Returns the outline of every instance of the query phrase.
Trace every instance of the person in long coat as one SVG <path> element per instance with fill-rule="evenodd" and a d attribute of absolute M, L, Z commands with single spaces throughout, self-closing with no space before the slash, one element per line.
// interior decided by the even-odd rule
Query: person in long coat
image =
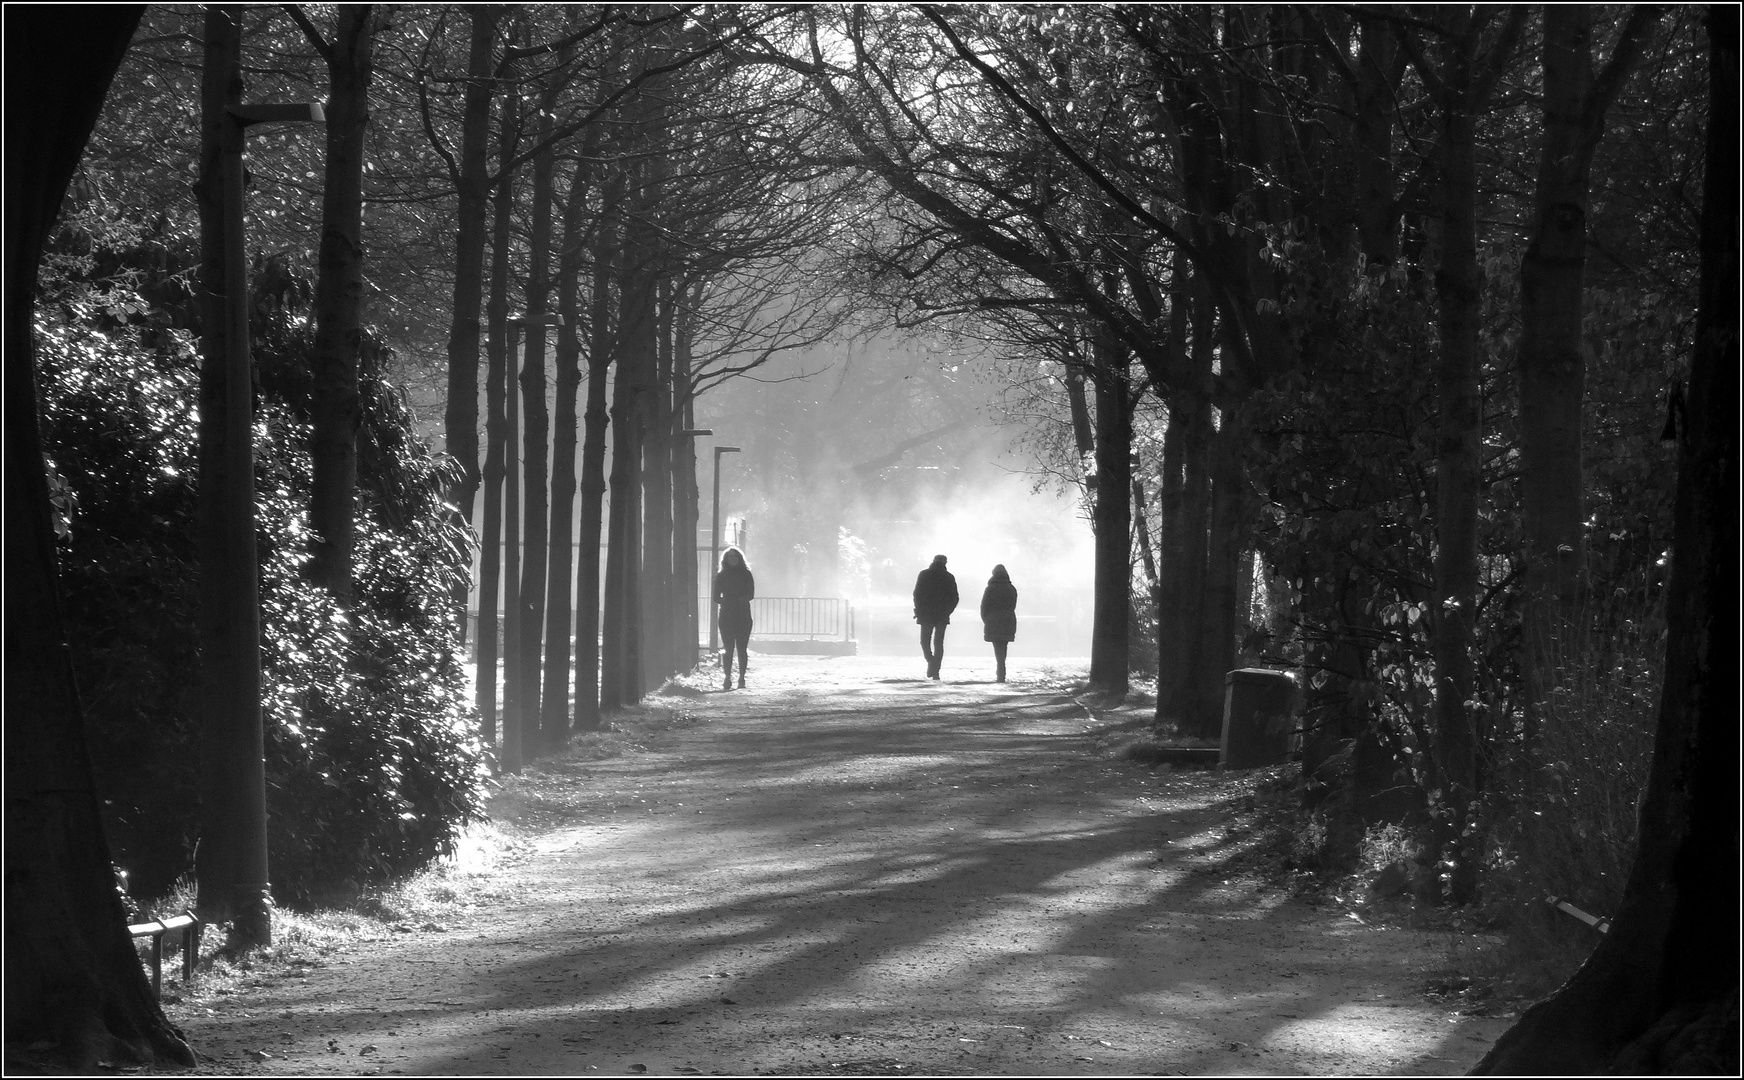
<path fill-rule="evenodd" d="M 935 555 L 931 564 L 918 575 L 913 595 L 915 617 L 920 626 L 921 649 L 928 666 L 927 677 L 936 680 L 940 678 L 945 630 L 951 614 L 958 605 L 959 595 L 954 576 L 946 568 L 946 555 Z"/>
<path fill-rule="evenodd" d="M 732 660 L 736 649 L 738 657 L 739 688 L 745 688 L 748 641 L 752 628 L 751 602 L 755 594 L 754 578 L 741 551 L 735 547 L 729 547 L 723 554 L 714 582 L 714 597 L 718 605 L 718 624 L 723 644 L 722 661 L 724 690 L 732 690 Z"/>
<path fill-rule="evenodd" d="M 994 567 L 980 602 L 980 613 L 984 628 L 984 640 L 992 644 L 996 661 L 996 682 L 1006 682 L 1006 660 L 1008 644 L 1015 638 L 1017 592 L 1004 565 L 1000 564 Z"/>

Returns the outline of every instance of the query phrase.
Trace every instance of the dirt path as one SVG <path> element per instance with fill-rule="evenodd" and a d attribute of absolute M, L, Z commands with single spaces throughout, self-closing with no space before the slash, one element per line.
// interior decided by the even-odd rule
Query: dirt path
<path fill-rule="evenodd" d="M 499 899 L 445 923 L 354 947 L 323 967 L 174 1015 L 219 1073 L 342 1074 L 948 1074 L 1460 1073 L 1471 1066 L 1508 1021 L 1456 1015 L 1421 992 L 1446 950 L 1441 934 L 1377 928 L 1287 899 L 1223 867 L 1222 829 L 1241 793 L 1235 776 L 1157 772 L 1093 755 L 1086 713 L 1036 668 L 1015 667 L 1013 683 L 991 684 L 987 663 L 950 659 L 943 684 L 914 678 L 919 661 L 753 657 L 752 690 L 660 698 L 685 716 L 645 750 L 603 760 L 561 760 L 513 784 L 521 822 L 540 826 L 531 852 L 492 882 Z"/>

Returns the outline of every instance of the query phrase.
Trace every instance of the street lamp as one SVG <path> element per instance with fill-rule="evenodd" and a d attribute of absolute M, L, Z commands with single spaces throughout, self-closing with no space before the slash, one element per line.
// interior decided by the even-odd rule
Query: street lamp
<path fill-rule="evenodd" d="M 230 915 L 232 944 L 246 946 L 272 943 L 261 689 L 260 631 L 253 446 L 253 384 L 249 337 L 248 271 L 244 234 L 245 171 L 243 163 L 246 129 L 256 123 L 286 121 L 325 122 L 320 104 L 229 105 L 219 126 L 218 185 L 223 220 L 225 413 L 215 508 L 216 550 L 202 554 L 208 585 L 203 591 L 213 625 L 223 628 L 223 652 L 206 660 L 215 705 L 206 716 L 208 815 L 204 842 L 213 848 L 209 871 L 199 875 L 202 906 Z"/>
<path fill-rule="evenodd" d="M 740 452 L 740 447 L 716 445 L 714 449 L 713 516 L 711 531 L 710 594 L 709 625 L 709 654 L 713 654 L 718 647 L 717 604 L 712 578 L 718 566 L 720 534 L 720 490 L 721 456 L 726 453 Z"/>

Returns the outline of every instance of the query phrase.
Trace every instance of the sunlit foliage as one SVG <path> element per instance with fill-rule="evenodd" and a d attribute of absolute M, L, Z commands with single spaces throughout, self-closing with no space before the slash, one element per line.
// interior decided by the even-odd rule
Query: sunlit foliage
<path fill-rule="evenodd" d="M 479 815 L 480 755 L 467 709 L 453 626 L 440 601 L 465 568 L 439 499 L 450 467 L 418 441 L 401 395 L 381 378 L 388 351 L 372 339 L 366 348 L 356 605 L 345 612 L 302 575 L 310 540 L 305 509 L 309 487 L 307 282 L 292 266 L 257 265 L 254 316 L 260 406 L 256 436 L 270 854 L 275 895 L 281 903 L 304 903 L 414 870 L 449 849 L 459 829 Z M 199 657 L 195 631 L 197 568 L 194 552 L 198 367 L 188 269 L 194 258 L 193 238 L 118 215 L 91 201 L 68 215 L 48 260 L 39 325 L 47 453 L 63 488 L 62 581 L 99 779 L 118 856 L 143 896 L 164 890 L 189 867 L 197 839 Z"/>

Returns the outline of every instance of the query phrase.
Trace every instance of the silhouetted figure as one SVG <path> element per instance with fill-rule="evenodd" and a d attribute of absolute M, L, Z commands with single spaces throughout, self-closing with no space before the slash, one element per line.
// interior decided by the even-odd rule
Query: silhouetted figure
<path fill-rule="evenodd" d="M 947 557 L 941 554 L 935 556 L 930 566 L 918 575 L 913 595 L 915 617 L 920 626 L 921 649 L 928 665 L 928 678 L 939 679 L 943 656 L 943 642 L 950 615 L 958 605 L 959 596 L 954 576 L 946 570 Z"/>
<path fill-rule="evenodd" d="M 729 547 L 723 554 L 714 582 L 714 596 L 718 606 L 718 624 L 722 639 L 723 690 L 732 690 L 732 660 L 736 647 L 738 659 L 739 688 L 745 688 L 748 640 L 752 629 L 751 601 L 755 594 L 754 578 L 741 552 L 736 548 Z"/>
<path fill-rule="evenodd" d="M 980 613 L 984 628 L 984 640 L 992 644 L 996 661 L 996 682 L 1006 682 L 1006 660 L 1008 643 L 1015 638 L 1017 592 L 1004 565 L 1000 564 L 994 567 L 980 602 Z"/>

